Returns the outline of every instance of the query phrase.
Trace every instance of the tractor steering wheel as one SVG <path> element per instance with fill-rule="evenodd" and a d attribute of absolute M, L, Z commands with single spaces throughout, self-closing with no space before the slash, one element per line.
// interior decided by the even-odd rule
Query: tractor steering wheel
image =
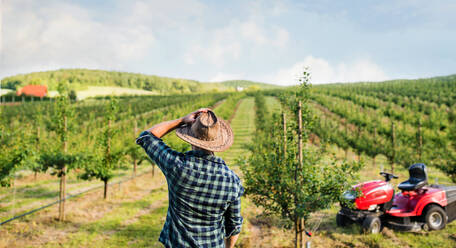
<path fill-rule="evenodd" d="M 390 179 L 396 179 L 399 177 L 390 173 L 384 172 L 380 172 L 380 176 L 381 174 L 384 178 L 385 176 L 385 181 L 388 182 L 392 180 Z"/>

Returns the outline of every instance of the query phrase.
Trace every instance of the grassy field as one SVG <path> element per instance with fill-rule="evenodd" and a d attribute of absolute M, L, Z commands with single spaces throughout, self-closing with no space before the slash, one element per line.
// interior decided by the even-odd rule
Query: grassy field
<path fill-rule="evenodd" d="M 11 188 L 0 188 L 0 220 L 5 220 L 19 214 L 52 202 L 58 200 L 59 190 L 59 178 L 48 174 L 41 173 L 37 175 L 36 180 L 33 174 L 28 173 L 24 171 L 24 172 L 18 174 L 15 183 L 15 187 Z M 88 181 L 80 179 L 74 174 L 70 173 L 67 182 L 67 193 L 70 195 L 74 195 L 86 190 L 97 187 L 101 187 L 103 183 L 97 180 Z M 115 177 L 113 183 L 120 181 L 132 176 L 132 170 L 119 170 L 115 172 Z M 140 174 L 150 170 L 150 167 L 142 166 L 138 168 L 137 174 Z"/>
<path fill-rule="evenodd" d="M 224 152 L 216 154 L 225 160 L 228 165 L 236 165 L 236 159 L 240 156 L 249 156 L 243 148 L 244 144 L 250 141 L 250 136 L 253 132 L 255 127 L 254 118 L 254 98 L 245 98 L 241 100 L 241 101 L 231 121 L 231 126 L 233 130 L 234 134 L 234 142 L 231 148 Z"/>

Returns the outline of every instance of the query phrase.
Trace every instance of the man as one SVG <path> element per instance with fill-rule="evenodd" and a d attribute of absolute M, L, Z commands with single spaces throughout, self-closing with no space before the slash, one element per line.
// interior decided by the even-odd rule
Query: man
<path fill-rule="evenodd" d="M 240 198 L 244 191 L 239 178 L 225 163 L 221 158 L 214 156 L 214 152 L 219 152 L 227 149 L 233 144 L 233 133 L 228 123 L 221 119 L 217 118 L 213 111 L 204 107 L 182 118 L 157 124 L 148 130 L 142 132 L 136 142 L 143 147 L 150 158 L 157 164 L 164 174 L 167 180 L 169 193 L 169 206 L 165 224 L 160 235 L 159 241 L 167 247 L 233 247 L 239 235 L 243 219 L 240 214 Z M 185 153 L 181 153 L 173 150 L 164 143 L 160 138 L 175 129 L 178 137 L 192 145 L 192 150 Z"/>

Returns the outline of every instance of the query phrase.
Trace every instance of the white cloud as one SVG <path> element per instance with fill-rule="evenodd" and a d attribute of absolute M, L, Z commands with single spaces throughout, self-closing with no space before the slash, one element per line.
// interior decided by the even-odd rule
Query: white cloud
<path fill-rule="evenodd" d="M 0 0 L 0 64 L 1 66 L 2 62 L 1 60 L 3 56 L 3 24 L 3 8 L 4 10 L 3 2 L 4 1 Z"/>
<path fill-rule="evenodd" d="M 273 42 L 276 46 L 281 47 L 285 47 L 287 44 L 289 40 L 289 33 L 286 29 L 282 28 L 276 28 L 276 37 L 274 41 Z"/>
<path fill-rule="evenodd" d="M 311 82 L 315 84 L 323 83 L 340 82 L 372 81 L 380 81 L 389 79 L 381 67 L 369 60 L 363 59 L 335 64 L 331 64 L 324 59 L 311 56 L 307 56 L 303 61 L 298 62 L 287 68 L 280 69 L 274 74 L 263 80 L 273 83 L 284 85 L 289 85 L 296 84 L 298 75 L 302 72 L 303 68 L 308 67 L 311 73 Z"/>
<path fill-rule="evenodd" d="M 203 59 L 215 65 L 219 66 L 223 66 L 227 61 L 239 59 L 241 52 L 242 46 L 240 42 L 236 37 L 236 32 L 230 27 L 223 27 L 225 28 L 218 29 L 213 32 L 211 41 L 207 43 L 200 42 L 190 47 L 184 55 L 184 61 L 188 64 L 194 64 Z"/>
<path fill-rule="evenodd" d="M 126 23 L 130 26 L 146 26 L 156 31 L 158 30 L 181 29 L 186 29 L 190 23 L 200 22 L 204 12 L 208 8 L 203 4 L 196 0 L 169 0 L 165 1 L 159 0 L 138 0 L 136 1 L 126 1 L 122 2 L 120 8 L 128 10 L 126 13 L 131 13 L 122 17 L 122 21 Z"/>
<path fill-rule="evenodd" d="M 89 9 L 82 8 L 75 4 L 50 1 L 45 7 L 30 1 L 5 1 L 3 12 L 3 32 L 4 64 L 0 69 L 0 75 L 39 70 L 55 69 L 65 67 L 81 67 L 113 69 L 120 69 L 130 61 L 140 58 L 157 42 L 154 35 L 143 25 L 128 26 L 99 21 L 91 14 Z"/>
<path fill-rule="evenodd" d="M 233 23 L 233 29 L 235 29 L 234 27 L 238 25 L 239 25 L 239 28 L 240 32 L 242 38 L 243 36 L 246 40 L 254 42 L 255 44 L 262 45 L 268 42 L 269 40 L 264 33 L 263 29 L 259 26 L 259 24 L 252 20 L 251 20 L 241 23 Z"/>
<path fill-rule="evenodd" d="M 207 61 L 215 65 L 220 67 L 231 61 L 235 61 L 251 49 L 259 47 L 272 49 L 285 47 L 289 40 L 289 32 L 284 28 L 276 26 L 268 29 L 265 24 L 258 20 L 252 18 L 245 21 L 234 20 L 225 26 L 208 31 L 208 37 L 205 37 L 190 47 L 184 55 L 184 61 L 188 64 L 194 64 L 201 60 Z"/>
<path fill-rule="evenodd" d="M 219 72 L 216 75 L 209 79 L 209 82 L 218 82 L 230 80 L 236 80 L 244 78 L 242 74 L 227 74 Z"/>

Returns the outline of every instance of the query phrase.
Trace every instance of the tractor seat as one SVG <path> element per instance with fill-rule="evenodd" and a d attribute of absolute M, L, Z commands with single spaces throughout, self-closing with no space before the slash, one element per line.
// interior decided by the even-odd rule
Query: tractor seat
<path fill-rule="evenodd" d="M 426 168 L 425 164 L 419 163 L 418 164 L 414 164 L 409 167 L 409 174 L 410 176 L 408 180 L 403 182 L 398 185 L 398 188 L 403 191 L 411 191 L 419 189 L 426 185 L 427 185 L 427 175 Z"/>

